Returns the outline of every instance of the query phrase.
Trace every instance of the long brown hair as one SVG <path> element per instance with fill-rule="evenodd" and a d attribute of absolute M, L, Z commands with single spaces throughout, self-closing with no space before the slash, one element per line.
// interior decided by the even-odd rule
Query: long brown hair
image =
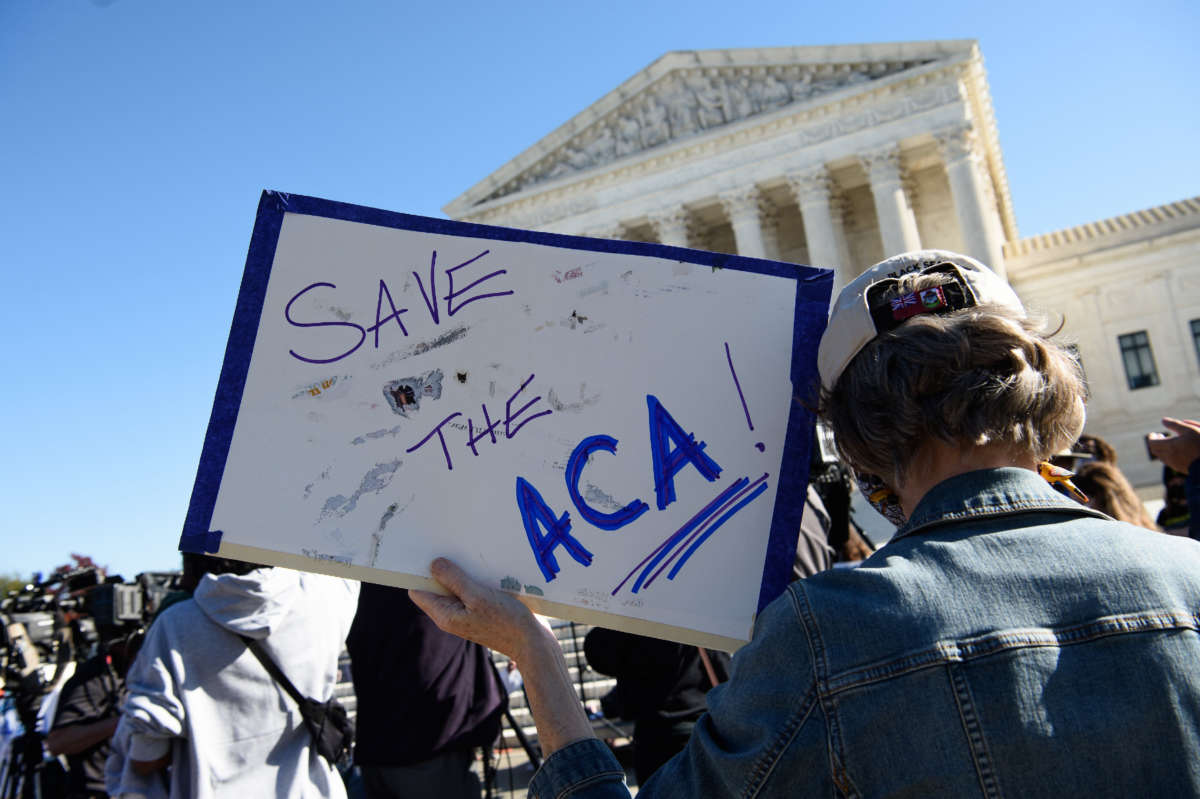
<path fill-rule="evenodd" d="M 1159 530 L 1152 520 L 1131 485 L 1119 469 L 1111 464 L 1101 461 L 1093 461 L 1082 466 L 1073 478 L 1075 485 L 1088 496 L 1091 506 L 1118 520 L 1127 522 L 1153 530 Z"/>

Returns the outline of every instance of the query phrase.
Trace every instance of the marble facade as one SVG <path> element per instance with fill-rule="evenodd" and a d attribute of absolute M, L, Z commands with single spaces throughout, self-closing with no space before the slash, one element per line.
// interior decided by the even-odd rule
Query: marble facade
<path fill-rule="evenodd" d="M 1200 214 L 1177 212 L 1168 235 L 1150 223 L 1137 228 L 1157 244 L 1133 243 L 1098 235 L 1069 253 L 1043 237 L 1020 240 L 1014 218 L 982 57 L 974 40 L 679 52 L 667 53 L 455 199 L 443 209 L 454 219 L 580 235 L 650 241 L 833 268 L 838 287 L 888 253 L 935 246 L 972 254 L 1007 275 L 1023 298 L 1067 315 L 1066 332 L 1076 337 L 1094 395 L 1089 430 L 1117 443 L 1128 475 L 1141 485 L 1158 481 L 1140 445 L 1140 432 L 1156 424 L 1149 411 L 1200 417 L 1200 350 L 1189 353 L 1179 331 L 1154 328 L 1152 340 L 1171 342 L 1163 353 L 1188 379 L 1165 378 L 1155 388 L 1127 389 L 1114 330 L 1137 325 L 1133 318 L 1097 324 L 1116 309 L 1102 304 L 1138 270 L 1138 289 L 1119 313 L 1164 325 L 1163 301 L 1185 326 L 1199 316 Z M 1080 298 L 1081 285 L 1091 285 L 1098 305 Z"/>
<path fill-rule="evenodd" d="M 1005 245 L 1010 280 L 1026 304 L 1062 322 L 1064 335 L 1075 344 L 1090 388 L 1087 431 L 1108 440 L 1119 452 L 1119 467 L 1147 499 L 1161 498 L 1162 465 L 1149 460 L 1142 439 L 1146 431 L 1161 429 L 1161 417 L 1200 419 L 1200 196 L 1059 231 L 1010 242 Z M 1154 379 L 1137 388 L 1131 387 L 1120 344 L 1122 337 L 1144 333 L 1154 370 Z"/>

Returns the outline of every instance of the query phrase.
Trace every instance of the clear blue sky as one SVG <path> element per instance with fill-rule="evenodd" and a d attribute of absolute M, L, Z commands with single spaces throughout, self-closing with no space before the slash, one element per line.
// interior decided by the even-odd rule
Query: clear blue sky
<path fill-rule="evenodd" d="M 0 482 L 0 572 L 50 570 L 77 550 L 131 577 L 139 571 L 172 567 L 216 384 L 259 193 L 264 187 L 437 217 L 443 205 L 668 50 L 978 38 L 986 61 L 1018 225 L 1026 236 L 1199 194 L 1200 66 L 1200 4 L 1189 2 L 1110 3 L 762 2 L 450 3 L 89 0 L 0 0 L 0 267 L 4 280 L 3 478 Z"/>

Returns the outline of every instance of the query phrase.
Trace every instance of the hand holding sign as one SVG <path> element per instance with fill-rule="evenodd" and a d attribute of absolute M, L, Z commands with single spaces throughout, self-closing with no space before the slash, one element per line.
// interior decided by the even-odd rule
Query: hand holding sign
<path fill-rule="evenodd" d="M 428 563 L 447 556 L 489 586 L 516 594 L 543 613 L 731 649 L 748 640 L 755 615 L 787 582 L 806 480 L 812 417 L 793 397 L 812 386 L 816 345 L 824 326 L 832 275 L 823 270 L 648 244 L 567 237 L 413 217 L 302 197 L 264 193 L 181 547 L 414 588 L 429 588 Z"/>
<path fill-rule="evenodd" d="M 444 595 L 410 588 L 410 598 L 443 630 L 473 641 L 505 655 L 520 663 L 527 659 L 525 649 L 539 636 L 552 636 L 517 597 L 508 592 L 490 588 L 473 580 L 458 566 L 449 560 L 438 558 L 429 566 L 432 576 L 448 593 Z"/>

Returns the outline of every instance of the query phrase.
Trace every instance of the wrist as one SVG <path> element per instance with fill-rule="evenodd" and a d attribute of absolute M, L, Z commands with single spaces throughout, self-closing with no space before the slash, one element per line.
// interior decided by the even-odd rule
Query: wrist
<path fill-rule="evenodd" d="M 512 660 L 523 674 L 532 672 L 539 668 L 546 668 L 562 657 L 561 647 L 550 629 L 540 623 L 536 618 L 531 616 L 530 623 L 522 631 L 522 635 L 518 646 L 512 654 Z"/>

